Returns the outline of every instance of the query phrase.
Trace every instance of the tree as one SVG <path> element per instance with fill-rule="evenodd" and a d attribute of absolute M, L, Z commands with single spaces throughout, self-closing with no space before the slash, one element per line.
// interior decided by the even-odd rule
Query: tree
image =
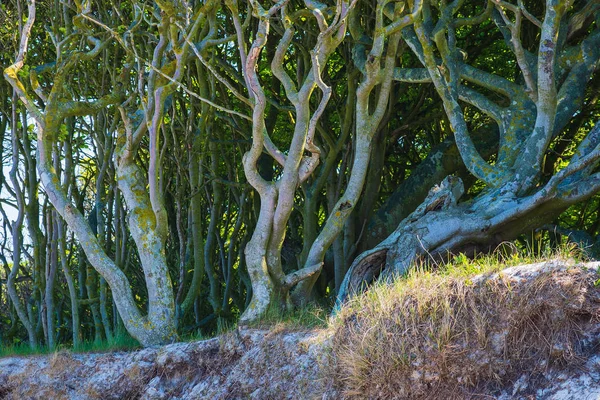
<path fill-rule="evenodd" d="M 374 280 L 403 273 L 417 258 L 445 258 L 449 252 L 487 252 L 504 240 L 528 241 L 533 234 L 550 247 L 566 239 L 597 246 L 598 236 L 598 97 L 599 7 L 596 1 L 463 1 L 309 0 L 172 2 L 90 1 L 42 2 L 11 0 L 0 5 L 0 58 L 6 77 L 0 84 L 0 133 L 3 168 L 0 177 L 0 335 L 5 343 L 55 346 L 118 338 L 125 329 L 144 345 L 163 343 L 191 333 L 213 334 L 226 325 L 260 319 L 271 309 L 288 309 L 345 298 Z"/>
<path fill-rule="evenodd" d="M 37 82 L 35 76 L 31 76 L 33 89 L 46 106 L 41 111 L 21 83 L 18 75 L 24 64 L 31 28 L 35 20 L 35 1 L 30 1 L 28 19 L 22 33 L 18 56 L 14 64 L 5 69 L 4 74 L 36 122 L 38 133 L 38 168 L 41 180 L 50 201 L 78 238 L 89 261 L 110 285 L 116 305 L 128 331 L 144 345 L 169 341 L 175 337 L 174 302 L 171 282 L 166 267 L 165 253 L 166 219 L 163 199 L 158 189 L 157 146 L 157 135 L 161 125 L 164 99 L 170 90 L 169 83 L 156 84 L 159 76 L 156 70 L 152 70 L 149 76 L 148 88 L 150 94 L 142 121 L 135 127 L 123 107 L 121 113 L 126 126 L 118 139 L 117 158 L 117 179 L 126 202 L 130 209 L 129 226 L 138 249 L 141 263 L 143 267 L 148 291 L 148 316 L 142 316 L 135 302 L 126 277 L 104 250 L 84 217 L 70 201 L 58 178 L 52 159 L 52 149 L 58 137 L 62 121 L 69 117 L 88 115 L 118 102 L 125 96 L 119 89 L 94 101 L 71 99 L 67 91 L 66 78 L 79 63 L 94 60 L 107 43 L 91 35 L 84 22 L 84 17 L 90 12 L 89 3 L 79 6 L 79 14 L 74 21 L 75 28 L 74 32 L 65 32 L 64 45 L 83 37 L 92 47 L 88 50 L 77 50 L 63 54 L 59 45 L 57 51 L 56 73 L 47 94 Z M 137 165 L 133 162 L 139 144 L 147 129 L 150 137 L 149 194 L 140 179 Z M 167 43 L 170 21 L 168 8 L 166 18 L 162 21 L 160 43 L 156 50 L 156 64 L 162 61 L 162 53 Z M 174 64 L 173 81 L 180 76 L 188 44 L 184 42 L 178 54 L 179 61 Z M 192 29 L 193 34 L 198 28 L 198 23 Z"/>
<path fill-rule="evenodd" d="M 543 18 L 539 20 L 520 3 L 516 5 L 506 2 L 490 3 L 480 15 L 460 17 L 461 2 L 446 4 L 424 1 L 413 4 L 414 25 L 403 32 L 404 39 L 423 65 L 424 69 L 408 71 L 396 70 L 397 79 L 411 81 L 431 81 L 442 101 L 462 159 L 469 171 L 485 184 L 485 190 L 468 202 L 457 204 L 464 191 L 461 180 L 449 178 L 430 191 L 429 196 L 412 214 L 402 221 L 391 235 L 373 249 L 362 254 L 354 262 L 344 284 L 342 298 L 383 272 L 387 276 L 404 272 L 416 257 L 426 254 L 434 256 L 467 248 L 493 246 L 555 218 L 570 206 L 595 194 L 600 188 L 595 170 L 600 152 L 597 141 L 600 128 L 596 125 L 580 143 L 568 165 L 547 179 L 541 173 L 550 144 L 564 129 L 585 99 L 587 85 L 598 65 L 600 32 L 593 24 L 590 12 L 597 9 L 595 2 L 588 2 L 574 9 L 573 2 L 549 1 L 545 5 Z M 518 65 L 520 83 L 466 64 L 460 45 L 461 27 L 481 23 L 489 18 L 497 26 Z M 464 108 L 460 101 L 479 110 L 494 120 L 500 130 L 500 144 L 494 164 L 487 163 L 475 147 L 468 130 Z M 521 34 L 523 17 L 540 30 L 535 52 L 531 53 L 523 45 Z M 504 98 L 502 102 L 491 98 L 492 94 Z"/>
<path fill-rule="evenodd" d="M 239 20 L 235 23 L 246 85 L 252 102 L 252 147 L 244 156 L 243 162 L 246 178 L 259 194 L 261 203 L 260 212 L 254 232 L 245 249 L 246 261 L 253 288 L 252 300 L 242 317 L 243 322 L 251 321 L 260 317 L 272 306 L 288 302 L 289 290 L 299 282 L 317 273 L 321 267 L 325 249 L 318 250 L 318 255 L 310 255 L 302 268 L 290 274 L 285 274 L 282 268 L 281 251 L 297 188 L 310 177 L 319 162 L 320 150 L 314 143 L 317 124 L 331 96 L 331 89 L 323 82 L 321 74 L 331 54 L 342 41 L 345 35 L 348 15 L 354 5 L 346 1 L 338 2 L 335 12 L 328 22 L 324 10 L 306 1 L 306 7 L 315 18 L 319 31 L 314 47 L 310 52 L 311 64 L 301 82 L 294 82 L 285 69 L 284 59 L 295 33 L 297 20 L 304 15 L 303 10 L 292 11 L 285 0 L 266 10 L 256 1 L 251 2 L 253 12 L 258 18 L 258 29 L 250 50 L 246 54 L 244 33 L 241 29 Z M 266 96 L 257 75 L 257 65 L 261 52 L 268 40 L 270 20 L 280 11 L 285 31 L 276 47 L 271 66 L 272 73 L 281 83 L 289 100 L 295 111 L 295 120 L 289 149 L 285 155 L 272 142 L 265 125 Z M 269 182 L 260 175 L 257 164 L 264 148 L 281 167 L 280 177 L 275 181 Z M 310 106 L 311 95 L 317 87 L 322 91 L 322 97 L 315 111 L 311 113 Z M 231 11 L 233 19 L 237 19 L 237 2 L 231 2 L 227 4 Z M 308 151 L 310 156 L 303 156 Z"/>

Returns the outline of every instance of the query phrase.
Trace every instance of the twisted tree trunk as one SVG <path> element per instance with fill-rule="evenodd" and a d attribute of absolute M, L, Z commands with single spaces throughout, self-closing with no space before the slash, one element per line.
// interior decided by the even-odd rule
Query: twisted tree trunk
<path fill-rule="evenodd" d="M 600 124 L 596 125 L 579 144 L 569 164 L 545 182 L 540 179 L 544 157 L 552 140 L 576 113 L 584 98 L 587 84 L 600 62 L 600 30 L 596 25 L 583 40 L 570 43 L 562 37 L 561 26 L 582 30 L 580 14 L 597 10 L 592 1 L 570 16 L 566 2 L 547 0 L 542 22 L 530 15 L 521 3 L 517 6 L 507 2 L 490 2 L 483 14 L 469 18 L 455 18 L 462 2 L 440 5 L 424 0 L 413 3 L 414 25 L 403 31 L 403 38 L 423 65 L 425 69 L 397 70 L 394 76 L 400 81 L 432 82 L 443 103 L 462 160 L 469 172 L 486 185 L 485 190 L 473 199 L 458 205 L 462 190 L 462 181 L 450 176 L 432 190 L 418 209 L 401 222 L 393 233 L 373 249 L 362 254 L 354 261 L 342 285 L 338 300 L 343 300 L 380 276 L 388 278 L 403 273 L 417 257 L 425 255 L 434 257 L 470 248 L 490 247 L 549 222 L 573 204 L 586 199 L 600 191 L 600 174 L 595 169 L 600 159 Z M 523 80 L 522 85 L 466 64 L 457 46 L 457 27 L 479 23 L 490 17 L 504 36 L 506 44 L 514 54 Z M 492 165 L 474 145 L 460 100 L 486 114 L 498 124 L 500 137 L 498 153 Z M 540 36 L 537 54 L 525 52 L 520 39 L 521 20 L 524 16 L 540 29 Z M 511 102 L 500 104 L 477 89 L 482 88 L 508 98 Z M 512 20 L 507 13 L 515 14 Z"/>

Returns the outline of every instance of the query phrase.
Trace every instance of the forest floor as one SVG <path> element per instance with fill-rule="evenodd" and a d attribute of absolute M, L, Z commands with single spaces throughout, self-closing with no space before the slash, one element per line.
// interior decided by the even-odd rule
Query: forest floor
<path fill-rule="evenodd" d="M 0 358 L 0 398 L 15 399 L 337 399 L 345 398 L 478 399 L 600 399 L 600 263 L 580 263 L 565 261 L 549 261 L 478 274 L 453 275 L 424 272 L 391 285 L 379 285 L 349 304 L 325 327 L 302 328 L 279 324 L 269 329 L 240 328 L 212 339 L 131 351 L 100 354 L 78 354 L 62 351 L 49 355 Z"/>

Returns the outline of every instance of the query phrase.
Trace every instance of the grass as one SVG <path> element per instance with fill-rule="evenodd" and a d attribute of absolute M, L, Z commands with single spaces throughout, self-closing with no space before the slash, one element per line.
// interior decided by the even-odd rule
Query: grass
<path fill-rule="evenodd" d="M 480 253 L 475 258 L 470 258 L 463 254 L 447 256 L 447 262 L 440 262 L 424 260 L 418 260 L 402 279 L 422 276 L 429 274 L 433 274 L 448 277 L 470 277 L 482 274 L 494 273 L 513 266 L 530 264 L 552 260 L 561 260 L 587 261 L 586 252 L 573 243 L 564 243 L 555 248 L 546 247 L 541 251 L 534 251 L 529 247 L 517 247 L 513 242 L 504 242 L 497 247 L 495 251 L 488 253 Z"/>
<path fill-rule="evenodd" d="M 23 343 L 11 346 L 0 347 L 0 358 L 12 356 L 25 356 L 51 354 L 67 351 L 75 353 L 100 353 L 122 351 L 130 351 L 140 348 L 140 344 L 125 331 L 119 331 L 114 333 L 113 337 L 109 340 L 97 341 L 88 341 L 82 342 L 78 347 L 72 347 L 65 345 L 60 345 L 55 348 L 50 348 L 46 346 L 42 346 L 35 348 L 30 347 L 27 343 Z"/>
<path fill-rule="evenodd" d="M 503 248 L 490 255 L 470 259 L 460 254 L 450 258 L 450 262 L 436 265 L 418 264 L 404 277 L 396 279 L 392 284 L 376 283 L 367 291 L 346 304 L 330 322 L 333 338 L 332 356 L 328 374 L 334 377 L 335 386 L 349 398 L 465 398 L 476 392 L 500 387 L 523 372 L 536 373 L 553 364 L 576 365 L 584 356 L 580 341 L 583 325 L 600 319 L 599 312 L 592 299 L 600 294 L 600 289 L 596 287 L 597 273 L 574 267 L 540 274 L 531 279 L 521 280 L 508 275 L 495 273 L 507 267 L 555 259 L 576 261 L 583 256 L 575 248 L 566 245 L 554 252 L 534 256 L 529 252 Z M 473 279 L 482 274 L 488 278 Z"/>
<path fill-rule="evenodd" d="M 141 347 L 138 342 L 125 331 L 115 333 L 111 340 L 95 341 L 85 341 L 75 348 L 65 345 L 60 345 L 53 349 L 43 346 L 36 348 L 32 348 L 26 343 L 10 346 L 0 347 L 0 358 L 12 356 L 25 356 L 51 354 L 62 351 L 69 351 L 75 353 L 98 353 L 135 350 Z M 283 311 L 273 308 L 260 320 L 253 323 L 249 327 L 260 329 L 291 330 L 300 330 L 316 328 L 326 328 L 328 324 L 328 318 L 329 310 L 320 306 L 312 305 L 305 308 L 291 311 Z M 212 335 L 204 335 L 197 332 L 180 337 L 181 341 L 187 342 L 205 340 L 217 336 L 223 335 L 236 329 L 236 324 L 218 321 L 217 331 Z"/>
<path fill-rule="evenodd" d="M 283 310 L 274 307 L 269 310 L 261 319 L 250 324 L 248 327 L 265 329 L 276 328 L 279 330 L 300 330 L 318 328 L 328 328 L 328 319 L 329 310 L 319 305 L 310 305 L 301 309 L 289 310 Z"/>
<path fill-rule="evenodd" d="M 21 343 L 12 345 L 0 347 L 0 358 L 14 356 L 25 356 L 45 354 L 50 354 L 55 350 L 51 350 L 45 346 L 36 348 L 33 348 L 26 343 Z"/>
<path fill-rule="evenodd" d="M 128 351 L 141 348 L 139 342 L 132 337 L 125 331 L 119 331 L 114 333 L 111 339 L 98 342 L 99 341 L 87 341 L 80 344 L 80 345 L 73 349 L 73 352 L 78 353 L 92 353 L 90 352 L 99 353 L 121 351 Z"/>

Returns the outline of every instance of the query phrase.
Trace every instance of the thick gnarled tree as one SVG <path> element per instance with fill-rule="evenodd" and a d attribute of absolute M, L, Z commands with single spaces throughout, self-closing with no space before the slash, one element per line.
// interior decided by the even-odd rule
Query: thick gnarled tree
<path fill-rule="evenodd" d="M 7 0 L 0 5 L 0 60 L 7 79 L 0 81 L 0 152 L 4 160 L 0 178 L 0 339 L 3 344 L 60 345 L 117 339 L 127 330 L 145 345 L 168 342 L 178 334 L 216 334 L 222 326 L 259 319 L 271 308 L 302 307 L 313 300 L 328 305 L 338 295 L 345 297 L 381 275 L 387 277 L 404 272 L 417 257 L 445 257 L 447 252 L 487 251 L 508 238 L 525 247 L 533 232 L 549 247 L 557 244 L 556 232 L 600 248 L 598 153 L 600 108 L 599 23 L 600 4 L 596 1 L 474 0 L 189 1 L 69 0 L 54 2 Z"/>
<path fill-rule="evenodd" d="M 416 258 L 422 255 L 436 256 L 471 248 L 493 246 L 552 220 L 571 205 L 588 198 L 600 190 L 600 175 L 594 171 L 600 156 L 600 126 L 596 125 L 579 144 L 568 165 L 546 180 L 541 174 L 545 157 L 553 140 L 561 133 L 584 101 L 586 87 L 600 61 L 600 30 L 596 22 L 598 7 L 596 2 L 578 2 L 547 0 L 540 19 L 530 13 L 520 1 L 516 4 L 505 1 L 489 1 L 480 14 L 467 17 L 461 16 L 462 1 L 442 2 L 424 0 L 413 3 L 414 25 L 402 31 L 404 39 L 423 65 L 423 69 L 395 70 L 395 79 L 409 82 L 432 82 L 443 103 L 462 160 L 470 172 L 485 184 L 485 189 L 471 200 L 457 204 L 464 192 L 462 181 L 451 176 L 432 189 L 422 205 L 399 224 L 396 230 L 375 248 L 360 255 L 354 262 L 346 278 L 340 295 L 342 299 L 383 273 L 385 277 L 403 273 Z M 460 49 L 461 27 L 479 23 L 492 20 L 502 35 L 519 68 L 519 79 L 514 81 L 468 64 L 468 49 Z M 498 151 L 493 164 L 485 160 L 475 147 L 469 131 L 464 110 L 466 104 L 493 118 L 501 132 Z M 525 20 L 538 29 L 536 52 L 530 52 L 524 48 L 520 35 Z"/>

